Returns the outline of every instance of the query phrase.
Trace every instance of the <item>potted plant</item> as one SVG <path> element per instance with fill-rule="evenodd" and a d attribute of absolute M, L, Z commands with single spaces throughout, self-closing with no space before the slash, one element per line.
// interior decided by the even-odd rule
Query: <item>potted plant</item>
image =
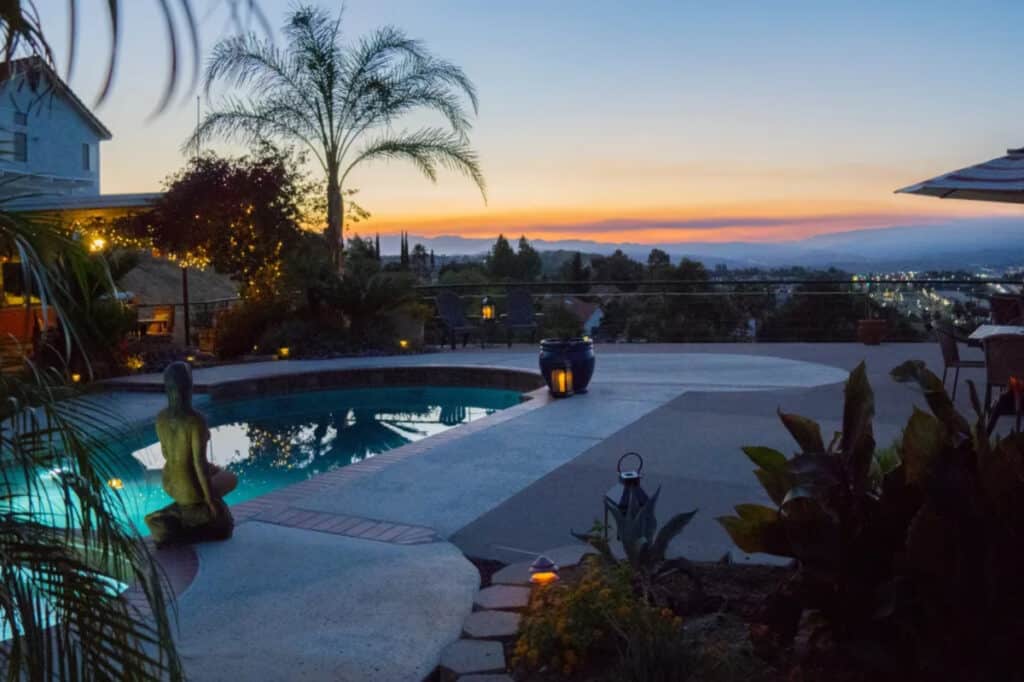
<path fill-rule="evenodd" d="M 549 387 L 552 388 L 552 371 L 559 368 L 563 368 L 568 365 L 571 370 L 572 393 L 585 393 L 593 374 L 596 362 L 594 352 L 593 341 L 588 337 L 577 337 L 575 338 L 551 338 L 542 340 L 540 345 L 539 364 L 543 376 Z"/>
<path fill-rule="evenodd" d="M 883 319 L 879 319 L 872 317 L 865 319 L 858 320 L 857 334 L 858 340 L 866 345 L 880 345 L 887 333 L 887 320 Z"/>

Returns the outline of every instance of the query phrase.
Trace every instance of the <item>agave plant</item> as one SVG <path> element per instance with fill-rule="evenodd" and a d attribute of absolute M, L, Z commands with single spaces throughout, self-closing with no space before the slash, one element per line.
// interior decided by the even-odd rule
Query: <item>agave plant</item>
<path fill-rule="evenodd" d="M 670 561 L 666 559 L 666 553 L 669 545 L 685 528 L 696 514 L 698 510 L 675 515 L 659 530 L 656 515 L 656 506 L 661 490 L 660 486 L 642 506 L 635 497 L 631 497 L 628 508 L 624 511 L 613 505 L 607 507 L 614 521 L 626 558 L 639 582 L 644 597 L 650 600 L 654 586 L 663 575 L 675 571 L 684 571 L 699 585 L 697 574 L 687 560 L 680 557 Z M 602 558 L 610 563 L 617 563 L 605 534 L 605 527 L 596 522 L 591 531 L 585 534 L 571 532 L 574 537 L 589 544 L 597 550 Z"/>
<path fill-rule="evenodd" d="M 1024 641 L 1024 596 L 1017 583 L 1024 568 L 1024 513 L 1019 502 L 1024 494 L 1024 436 L 1015 432 L 991 442 L 973 384 L 969 387 L 979 416 L 973 426 L 956 410 L 938 378 L 917 361 L 893 370 L 895 379 L 919 383 L 930 411 L 915 408 L 893 453 L 875 451 L 872 431 L 873 395 L 862 363 L 848 378 L 842 431 L 826 447 L 817 423 L 800 416 L 779 414 L 800 447 L 800 452 L 789 458 L 777 451 L 757 446 L 743 449 L 774 506 L 747 504 L 736 506 L 736 515 L 719 519 L 736 544 L 747 552 L 762 552 L 796 559 L 797 573 L 775 600 L 775 614 L 784 616 L 771 624 L 777 644 L 800 634 L 806 652 L 841 651 L 866 667 L 957 679 L 981 679 L 1013 662 L 1014 642 Z"/>

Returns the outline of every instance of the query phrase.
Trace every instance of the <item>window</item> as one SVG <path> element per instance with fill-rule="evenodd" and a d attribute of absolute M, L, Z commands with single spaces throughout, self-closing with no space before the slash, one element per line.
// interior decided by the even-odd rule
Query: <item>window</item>
<path fill-rule="evenodd" d="M 14 125 L 25 126 L 27 125 L 27 114 L 23 112 L 14 112 Z"/>
<path fill-rule="evenodd" d="M 14 147 L 14 161 L 27 162 L 27 135 L 24 133 L 14 133 L 14 139 L 13 137 Z"/>
<path fill-rule="evenodd" d="M 87 171 L 91 170 L 90 147 L 89 143 L 82 143 L 82 168 Z"/>

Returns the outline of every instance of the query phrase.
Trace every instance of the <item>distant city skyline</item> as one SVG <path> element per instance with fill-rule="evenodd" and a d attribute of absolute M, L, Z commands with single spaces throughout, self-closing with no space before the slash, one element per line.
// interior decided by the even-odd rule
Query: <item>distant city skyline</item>
<path fill-rule="evenodd" d="M 466 0 L 426 3 L 413 0 L 347 0 L 344 20 L 349 41 L 382 24 L 395 24 L 442 56 L 462 66 L 479 87 L 482 108 L 471 139 L 480 153 L 489 185 L 489 204 L 461 177 L 445 173 L 434 186 L 403 164 L 370 166 L 355 177 L 359 202 L 374 215 L 356 231 L 491 238 L 500 232 L 537 238 L 639 243 L 794 240 L 821 233 L 898 225 L 927 226 L 967 218 L 1022 215 L 1020 207 L 892 195 L 895 188 L 1002 154 L 1007 147 L 1024 145 L 1017 67 L 1024 50 L 1016 34 L 1024 7 L 1014 2 L 833 2 L 741 3 L 653 2 L 635 6 L 609 1 L 482 3 Z M 195 123 L 195 96 L 182 92 L 168 111 L 149 121 L 169 65 L 157 1 L 124 3 L 124 34 L 114 91 L 97 113 L 115 135 L 103 148 L 103 192 L 151 192 L 185 162 L 180 147 Z M 107 44 L 100 0 L 84 0 L 78 62 L 70 84 L 88 103 L 99 90 Z M 61 65 L 66 55 L 65 0 L 36 0 Z M 227 24 L 223 3 L 202 24 L 204 50 L 208 50 Z M 291 0 L 262 0 L 261 7 L 274 27 L 280 24 Z M 218 143 L 216 151 L 237 154 L 241 149 Z"/>

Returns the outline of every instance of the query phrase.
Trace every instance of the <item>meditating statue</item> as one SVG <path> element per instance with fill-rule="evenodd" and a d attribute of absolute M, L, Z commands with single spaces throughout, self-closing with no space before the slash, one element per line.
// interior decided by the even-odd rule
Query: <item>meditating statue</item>
<path fill-rule="evenodd" d="M 206 451 L 210 436 L 206 419 L 192 407 L 192 379 L 190 366 L 183 362 L 174 362 L 163 372 L 168 405 L 156 418 L 156 430 L 165 463 L 162 474 L 162 487 L 174 501 L 171 505 L 147 515 L 145 521 L 157 546 L 177 543 L 229 539 L 233 530 L 233 518 L 222 498 L 237 486 L 237 476 L 207 461 Z"/>

